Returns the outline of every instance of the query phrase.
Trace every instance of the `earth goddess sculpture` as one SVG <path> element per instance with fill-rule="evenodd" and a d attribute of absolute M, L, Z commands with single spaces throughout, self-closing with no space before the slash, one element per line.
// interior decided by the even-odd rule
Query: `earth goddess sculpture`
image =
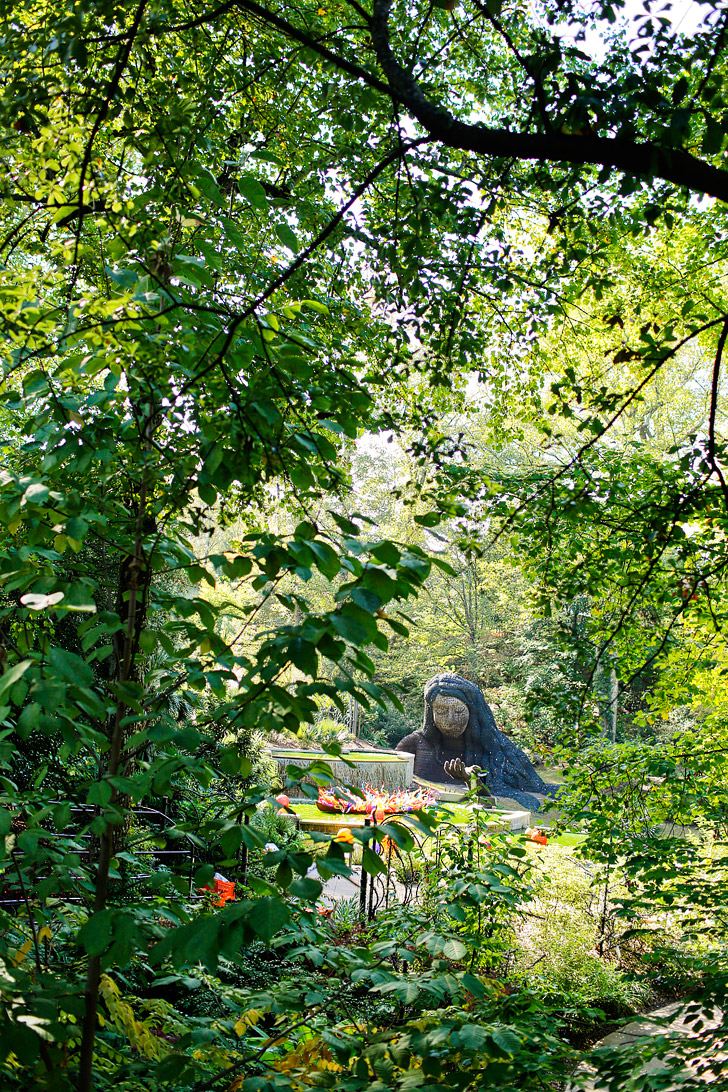
<path fill-rule="evenodd" d="M 396 749 L 414 754 L 414 775 L 428 781 L 449 785 L 468 780 L 473 766 L 485 771 L 481 779 L 490 794 L 514 799 L 530 810 L 537 810 L 541 802 L 531 793 L 552 794 L 558 786 L 545 783 L 539 776 L 525 753 L 497 728 L 491 711 L 478 687 L 458 674 L 444 673 L 431 678 L 424 688 L 425 708 L 423 727 L 407 736 L 398 743 Z"/>

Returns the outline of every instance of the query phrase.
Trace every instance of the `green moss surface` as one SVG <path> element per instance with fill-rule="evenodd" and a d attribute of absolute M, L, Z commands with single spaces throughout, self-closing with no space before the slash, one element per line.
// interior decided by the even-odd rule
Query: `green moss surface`
<path fill-rule="evenodd" d="M 363 752 L 345 752 L 340 756 L 329 755 L 321 751 L 280 751 L 276 749 L 271 752 L 273 757 L 280 760 L 289 758 L 294 759 L 308 759 L 312 762 L 321 760 L 332 762 L 340 761 L 344 759 L 355 764 L 374 763 L 402 763 L 403 759 L 390 755 L 378 753 L 374 754 Z"/>

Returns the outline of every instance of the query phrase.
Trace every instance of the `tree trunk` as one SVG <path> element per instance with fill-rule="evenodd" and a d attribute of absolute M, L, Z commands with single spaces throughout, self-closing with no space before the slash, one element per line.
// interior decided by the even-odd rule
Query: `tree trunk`
<path fill-rule="evenodd" d="M 616 735 L 618 700 L 618 681 L 616 669 L 613 664 L 604 664 L 600 661 L 597 668 L 597 686 L 599 695 L 601 734 L 612 743 L 616 743 Z"/>

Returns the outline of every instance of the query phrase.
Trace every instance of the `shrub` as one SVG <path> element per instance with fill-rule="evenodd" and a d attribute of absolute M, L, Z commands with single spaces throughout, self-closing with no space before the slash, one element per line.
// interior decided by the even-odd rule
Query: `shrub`
<path fill-rule="evenodd" d="M 593 885 L 594 877 L 589 866 L 576 858 L 571 847 L 552 846 L 534 851 L 534 899 L 524 912 L 523 923 L 518 931 L 514 978 L 534 983 L 548 995 L 567 999 L 570 1006 L 598 1005 L 616 1014 L 633 1010 L 647 1000 L 647 987 L 625 973 L 613 957 L 620 954 L 617 946 L 603 958 L 597 950 L 600 919 L 600 896 Z M 618 889 L 612 889 L 613 898 L 619 895 Z"/>

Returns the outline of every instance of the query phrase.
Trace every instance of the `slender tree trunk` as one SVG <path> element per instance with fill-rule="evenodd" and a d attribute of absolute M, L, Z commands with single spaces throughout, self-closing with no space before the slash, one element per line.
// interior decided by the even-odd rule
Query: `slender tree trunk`
<path fill-rule="evenodd" d="M 347 716 L 347 728 L 354 737 L 358 738 L 360 733 L 361 715 L 361 709 L 360 705 L 356 699 L 349 697 L 348 701 Z"/>
<path fill-rule="evenodd" d="M 618 703 L 618 679 L 616 669 L 613 664 L 604 664 L 600 661 L 597 670 L 597 676 L 600 710 L 600 720 L 603 737 L 614 743 L 616 742 L 616 734 Z"/>
<path fill-rule="evenodd" d="M 118 676 L 119 683 L 127 682 L 133 677 L 141 620 L 138 613 L 146 601 L 146 588 L 149 577 L 145 563 L 143 547 L 147 502 L 147 471 L 143 469 L 139 492 L 133 552 L 127 564 L 122 566 L 128 576 L 128 605 L 123 644 L 123 655 Z M 93 1062 L 98 1013 L 101 960 L 100 956 L 89 957 L 84 994 L 85 1003 L 79 1064 L 77 1092 L 93 1092 Z M 115 827 L 108 823 L 101 836 L 96 873 L 93 913 L 98 913 L 107 906 L 110 867 L 115 851 Z M 125 731 L 122 724 L 126 710 L 125 704 L 118 700 L 109 736 L 110 745 L 105 771 L 101 776 L 107 779 L 115 778 L 120 774 Z M 118 791 L 112 786 L 110 804 L 118 803 Z M 152 422 L 148 421 L 144 431 L 146 439 Z"/>

